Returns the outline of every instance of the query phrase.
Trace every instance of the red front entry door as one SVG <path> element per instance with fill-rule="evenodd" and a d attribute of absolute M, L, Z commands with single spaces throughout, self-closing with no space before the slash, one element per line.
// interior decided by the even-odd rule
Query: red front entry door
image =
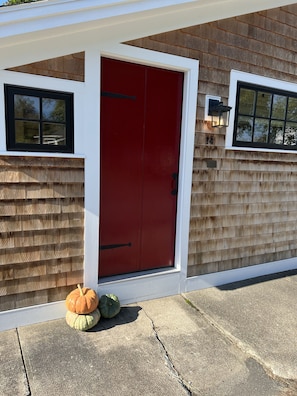
<path fill-rule="evenodd" d="M 164 267 L 173 266 L 174 262 L 175 232 L 180 134 L 183 81 L 183 73 L 103 58 L 102 62 L 101 99 L 100 209 L 99 276 L 107 276 Z"/>

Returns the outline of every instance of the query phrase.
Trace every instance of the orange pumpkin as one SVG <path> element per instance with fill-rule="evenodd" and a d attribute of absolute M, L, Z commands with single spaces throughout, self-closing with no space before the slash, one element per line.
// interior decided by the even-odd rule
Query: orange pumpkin
<path fill-rule="evenodd" d="M 74 313 L 81 314 L 87 314 L 94 311 L 98 307 L 99 300 L 98 296 L 94 290 L 86 287 L 82 288 L 78 283 L 78 288 L 69 293 L 66 299 L 66 306 L 68 310 Z"/>

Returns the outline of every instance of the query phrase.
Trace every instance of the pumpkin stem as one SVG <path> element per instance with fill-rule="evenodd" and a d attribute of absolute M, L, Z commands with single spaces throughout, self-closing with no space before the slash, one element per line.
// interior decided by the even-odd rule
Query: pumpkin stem
<path fill-rule="evenodd" d="M 80 296 L 84 296 L 83 290 L 82 289 L 79 283 L 77 286 L 79 290 L 80 294 Z"/>

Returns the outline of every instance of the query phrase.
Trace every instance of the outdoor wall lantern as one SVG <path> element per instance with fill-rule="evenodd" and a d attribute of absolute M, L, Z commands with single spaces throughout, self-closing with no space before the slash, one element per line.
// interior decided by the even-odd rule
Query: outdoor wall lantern
<path fill-rule="evenodd" d="M 223 127 L 228 127 L 229 123 L 230 109 L 231 111 L 232 107 L 224 105 L 223 104 L 220 97 L 215 97 L 208 95 L 206 95 L 205 111 L 206 115 L 206 120 L 211 122 L 211 126 L 214 127 L 218 128 Z"/>

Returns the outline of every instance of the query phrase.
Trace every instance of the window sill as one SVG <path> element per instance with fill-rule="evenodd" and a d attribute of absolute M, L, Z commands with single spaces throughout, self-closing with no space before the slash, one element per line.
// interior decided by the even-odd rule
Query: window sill
<path fill-rule="evenodd" d="M 296 154 L 297 152 L 297 150 L 291 150 L 279 149 L 261 148 L 247 147 L 229 146 L 225 146 L 226 151 L 227 150 L 240 151 L 252 151 L 269 153 L 273 152 L 274 153 Z"/>
<path fill-rule="evenodd" d="M 0 156 L 15 156 L 32 157 L 59 158 L 85 158 L 85 155 L 81 154 L 71 153 L 66 153 L 46 152 L 37 152 L 17 151 L 0 151 Z"/>

